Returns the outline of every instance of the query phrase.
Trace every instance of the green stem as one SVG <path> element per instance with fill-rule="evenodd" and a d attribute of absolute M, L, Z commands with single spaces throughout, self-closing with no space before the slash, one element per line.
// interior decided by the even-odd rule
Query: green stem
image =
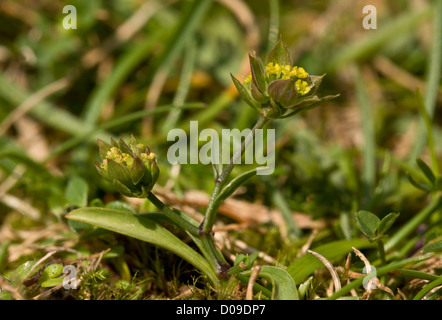
<path fill-rule="evenodd" d="M 198 227 L 198 223 L 178 210 L 174 211 L 167 206 L 151 192 L 149 192 L 146 198 L 150 201 L 159 209 L 160 209 L 167 218 L 181 229 L 187 232 L 201 251 L 203 255 L 210 263 L 219 276 L 224 277 L 230 267 L 219 250 L 215 246 L 212 236 L 201 236 Z"/>
<path fill-rule="evenodd" d="M 160 200 L 150 191 L 147 196 L 147 199 L 155 205 L 159 209 L 174 223 L 179 227 L 184 230 L 195 236 L 200 235 L 197 227 L 197 223 L 189 218 L 179 211 L 175 211 L 171 209 L 167 206 Z"/>
<path fill-rule="evenodd" d="M 379 253 L 381 260 L 382 264 L 385 265 L 387 264 L 387 262 L 385 254 L 385 250 L 383 242 L 380 238 L 379 240 L 377 240 L 378 247 L 379 251 Z"/>
<path fill-rule="evenodd" d="M 210 200 L 205 212 L 205 217 L 199 228 L 201 235 L 209 235 L 212 231 L 213 226 L 215 221 L 217 211 L 222 202 L 223 201 L 218 200 L 218 196 L 224 186 L 229 175 L 247 147 L 254 140 L 255 132 L 258 129 L 262 128 L 266 123 L 269 120 L 263 116 L 261 116 L 255 125 L 250 133 L 245 139 L 241 145 L 241 148 L 235 152 L 230 161 L 219 176 L 215 181 L 215 186 Z"/>

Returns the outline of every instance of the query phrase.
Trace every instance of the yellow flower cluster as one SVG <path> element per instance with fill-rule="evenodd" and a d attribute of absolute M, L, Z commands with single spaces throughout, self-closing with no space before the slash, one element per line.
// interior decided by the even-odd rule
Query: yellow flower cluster
<path fill-rule="evenodd" d="M 104 159 L 101 165 L 102 169 L 106 169 L 107 165 L 107 161 L 108 159 L 113 160 L 118 163 L 123 164 L 123 161 L 128 167 L 132 167 L 133 163 L 133 156 L 127 153 L 121 153 L 121 152 L 118 148 L 114 147 L 112 147 L 107 153 L 106 159 Z M 155 153 L 151 152 L 149 155 L 145 153 L 141 153 L 140 156 L 141 159 L 147 161 L 147 160 L 151 160 L 155 158 Z M 141 145 L 137 145 L 137 147 L 143 148 L 145 146 Z"/>
<path fill-rule="evenodd" d="M 243 83 L 244 81 L 244 84 L 250 84 L 252 79 L 252 75 L 250 74 L 244 79 Z"/>
<path fill-rule="evenodd" d="M 265 67 L 266 76 L 275 75 L 277 79 L 286 79 L 295 78 L 299 79 L 295 83 L 296 90 L 299 94 L 304 95 L 310 92 L 311 88 L 307 81 L 300 79 L 307 79 L 308 75 L 304 68 L 295 66 L 291 67 L 290 65 L 280 65 L 277 63 L 269 62 Z M 252 80 L 252 75 L 250 74 L 243 80 L 244 84 L 250 84 Z"/>
<path fill-rule="evenodd" d="M 285 79 L 295 77 L 299 78 L 304 79 L 308 77 L 308 73 L 306 72 L 304 68 L 295 66 L 293 68 L 289 65 L 280 65 L 276 63 L 271 62 L 266 65 L 265 69 L 267 75 L 271 75 L 273 74 L 277 75 L 278 78 Z"/>
<path fill-rule="evenodd" d="M 310 92 L 311 88 L 307 82 L 303 80 L 299 79 L 295 82 L 296 91 L 302 95 L 304 95 Z"/>

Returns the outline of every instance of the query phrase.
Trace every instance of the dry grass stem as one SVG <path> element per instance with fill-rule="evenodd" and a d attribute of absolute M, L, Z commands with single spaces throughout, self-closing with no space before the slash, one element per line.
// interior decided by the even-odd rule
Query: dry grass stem
<path fill-rule="evenodd" d="M 253 287 L 259 274 L 260 270 L 261 269 L 259 265 L 257 265 L 252 268 L 252 272 L 250 277 L 249 280 L 247 287 L 246 300 L 253 300 Z"/>
<path fill-rule="evenodd" d="M 339 291 L 341 289 L 341 285 L 339 277 L 334 267 L 333 266 L 325 257 L 318 253 L 311 250 L 306 251 L 319 259 L 326 267 L 329 271 L 332 277 L 335 289 L 335 292 Z"/>

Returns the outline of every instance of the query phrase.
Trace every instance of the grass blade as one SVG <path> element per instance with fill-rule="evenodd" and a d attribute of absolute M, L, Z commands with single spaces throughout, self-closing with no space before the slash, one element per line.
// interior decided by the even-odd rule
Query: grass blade
<path fill-rule="evenodd" d="M 97 123 L 100 112 L 105 103 L 111 96 L 121 85 L 121 84 L 135 67 L 144 59 L 153 46 L 164 34 L 164 32 L 157 32 L 145 38 L 147 39 L 143 43 L 135 45 L 127 50 L 127 51 L 118 61 L 112 73 L 102 84 L 98 85 L 91 95 L 86 103 L 84 116 L 85 122 L 91 125 Z"/>
<path fill-rule="evenodd" d="M 442 0 L 435 1 L 434 16 L 433 33 L 432 44 L 433 44 L 429 61 L 427 84 L 424 103 L 425 107 L 424 118 L 419 128 L 414 148 L 410 156 L 410 159 L 415 159 L 420 153 L 425 144 L 426 136 L 429 132 L 426 133 L 426 126 L 428 132 L 428 123 L 433 117 L 436 107 L 441 74 L 442 52 Z M 425 113 L 428 115 L 428 119 L 425 119 Z"/>
<path fill-rule="evenodd" d="M 376 147 L 373 116 L 369 98 L 360 72 L 357 66 L 354 69 L 354 77 L 356 88 L 357 98 L 361 113 L 363 134 L 364 138 L 363 160 L 363 171 L 362 173 L 365 192 L 364 197 L 365 203 L 368 203 L 371 197 L 375 182 L 376 168 Z"/>

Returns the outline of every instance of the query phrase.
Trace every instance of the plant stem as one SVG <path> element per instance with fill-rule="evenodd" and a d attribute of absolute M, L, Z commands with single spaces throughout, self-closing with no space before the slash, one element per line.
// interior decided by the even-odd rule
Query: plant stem
<path fill-rule="evenodd" d="M 155 196 L 152 192 L 148 192 L 147 199 L 155 205 L 159 209 L 174 223 L 183 230 L 188 232 L 193 235 L 198 236 L 199 234 L 196 221 L 192 221 L 189 217 L 185 217 L 179 210 L 175 211 L 171 209 Z"/>
<path fill-rule="evenodd" d="M 224 186 L 229 175 L 249 144 L 253 142 L 256 130 L 262 128 L 266 123 L 269 120 L 263 116 L 260 117 L 250 133 L 247 136 L 241 145 L 241 148 L 234 153 L 228 165 L 224 169 L 219 176 L 215 181 L 215 186 L 210 200 L 205 212 L 205 216 L 203 221 L 200 226 L 199 229 L 201 235 L 207 235 L 211 233 L 213 225 L 215 221 L 216 214 L 218 209 L 221 204 L 221 201 L 217 201 L 219 194 Z"/>
<path fill-rule="evenodd" d="M 215 271 L 222 277 L 224 277 L 230 267 L 219 250 L 215 246 L 212 236 L 201 236 L 198 227 L 198 223 L 178 210 L 174 211 L 167 206 L 150 191 L 147 196 L 147 199 L 153 203 L 157 208 L 161 210 L 168 219 L 180 228 L 187 232 L 201 251 L 206 260 L 210 263 Z"/>
<path fill-rule="evenodd" d="M 385 255 L 385 250 L 383 242 L 380 238 L 379 240 L 377 240 L 378 247 L 379 251 L 380 258 L 383 265 L 386 265 L 387 263 L 387 261 Z"/>

